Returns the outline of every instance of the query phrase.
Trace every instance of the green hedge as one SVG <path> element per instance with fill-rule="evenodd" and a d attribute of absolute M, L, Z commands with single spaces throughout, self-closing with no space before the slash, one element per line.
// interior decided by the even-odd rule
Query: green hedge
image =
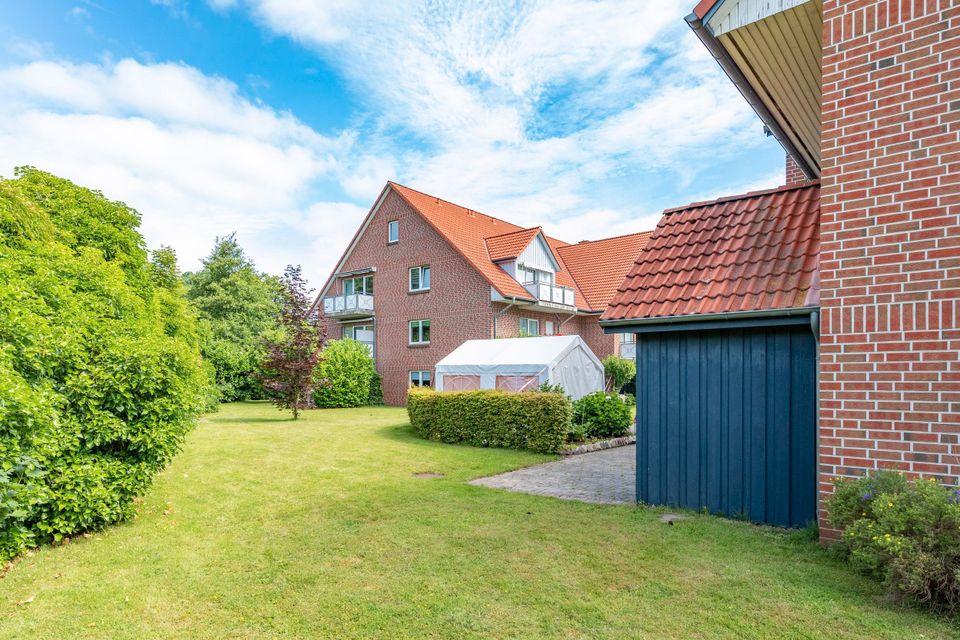
<path fill-rule="evenodd" d="M 535 392 L 513 393 L 491 390 L 452 392 L 437 392 L 427 389 L 412 389 L 408 396 L 407 408 L 411 423 L 418 434 L 424 438 L 451 443 L 462 443 L 483 447 L 499 447 L 530 450 L 547 453 L 559 451 L 570 428 L 572 409 L 569 399 L 560 394 Z"/>

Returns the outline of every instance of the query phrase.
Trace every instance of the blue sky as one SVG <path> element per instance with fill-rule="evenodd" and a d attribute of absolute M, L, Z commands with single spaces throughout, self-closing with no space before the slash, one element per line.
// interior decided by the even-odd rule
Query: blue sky
<path fill-rule="evenodd" d="M 0 175 L 10 176 L 15 165 L 31 164 L 100 190 L 139 209 L 148 244 L 174 246 L 184 269 L 195 269 L 218 235 L 234 232 L 261 268 L 278 273 L 286 263 L 299 263 L 316 286 L 322 282 L 387 179 L 526 225 L 543 224 L 549 233 L 572 242 L 653 228 L 662 209 L 696 200 L 781 184 L 784 154 L 683 22 L 693 0 L 524 2 L 513 0 L 403 2 L 279 0 L 51 0 L 0 4 Z"/>

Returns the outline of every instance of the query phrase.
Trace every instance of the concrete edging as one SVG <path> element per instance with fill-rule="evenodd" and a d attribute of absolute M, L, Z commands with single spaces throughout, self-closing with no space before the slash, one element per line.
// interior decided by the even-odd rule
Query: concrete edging
<path fill-rule="evenodd" d="M 581 445 L 572 449 L 561 449 L 558 454 L 565 456 L 575 455 L 630 445 L 636 444 L 636 435 L 630 435 Z"/>

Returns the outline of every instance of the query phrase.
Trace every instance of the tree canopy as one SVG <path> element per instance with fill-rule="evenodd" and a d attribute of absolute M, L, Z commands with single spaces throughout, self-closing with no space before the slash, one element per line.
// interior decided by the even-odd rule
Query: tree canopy
<path fill-rule="evenodd" d="M 158 250 L 151 264 L 138 226 L 141 218 L 133 208 L 35 168 L 22 168 L 14 180 L 0 180 L 0 559 L 13 556 L 29 545 L 62 538 L 127 518 L 133 511 L 133 499 L 145 491 L 154 475 L 177 451 L 199 410 L 207 383 L 202 367 L 195 319 L 184 298 L 181 283 L 167 276 L 176 270 L 175 257 L 170 250 Z"/>
<path fill-rule="evenodd" d="M 184 279 L 187 285 L 187 296 L 201 320 L 202 345 L 203 356 L 213 365 L 221 401 L 243 400 L 263 397 L 264 392 L 258 378 L 259 364 L 263 356 L 265 338 L 276 331 L 280 302 L 280 284 L 277 278 L 257 271 L 254 264 L 246 255 L 236 239 L 235 233 L 216 239 L 214 247 L 198 272 L 185 274 Z"/>

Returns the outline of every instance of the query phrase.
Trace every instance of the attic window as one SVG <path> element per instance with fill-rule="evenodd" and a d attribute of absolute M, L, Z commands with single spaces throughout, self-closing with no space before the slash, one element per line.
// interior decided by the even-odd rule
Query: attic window
<path fill-rule="evenodd" d="M 399 220 L 393 220 L 388 222 L 388 244 L 396 243 L 399 239 Z"/>

